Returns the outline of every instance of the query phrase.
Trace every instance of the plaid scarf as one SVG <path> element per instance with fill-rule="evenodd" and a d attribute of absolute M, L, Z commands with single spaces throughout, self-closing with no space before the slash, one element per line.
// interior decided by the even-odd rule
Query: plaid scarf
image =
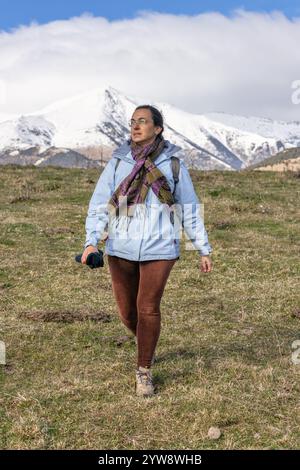
<path fill-rule="evenodd" d="M 163 150 L 166 144 L 163 137 L 159 136 L 151 143 L 143 146 L 139 145 L 131 140 L 130 144 L 132 156 L 136 162 L 131 172 L 119 185 L 112 195 L 109 201 L 110 207 L 115 210 L 117 216 L 122 207 L 122 213 L 124 213 L 124 208 L 126 207 L 126 216 L 133 216 L 137 204 L 142 204 L 145 200 L 150 186 L 160 201 L 171 206 L 175 202 L 165 175 L 157 168 L 154 162 Z M 127 196 L 127 208 L 125 205 L 126 199 L 122 204 L 122 197 Z"/>

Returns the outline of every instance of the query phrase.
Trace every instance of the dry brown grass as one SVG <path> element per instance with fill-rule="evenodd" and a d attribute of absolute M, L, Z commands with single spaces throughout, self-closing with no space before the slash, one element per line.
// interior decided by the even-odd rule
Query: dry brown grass
<path fill-rule="evenodd" d="M 87 205 L 98 176 L 97 170 L 19 167 L 1 167 L 0 186 L 1 231 L 0 236 L 1 265 L 0 272 L 0 337 L 6 344 L 7 364 L 0 366 L 1 393 L 0 404 L 1 448 L 44 449 L 248 449 L 299 448 L 299 378 L 300 366 L 292 362 L 292 342 L 300 339 L 299 299 L 299 179 L 289 173 L 257 172 L 191 172 L 199 195 L 205 205 L 205 221 L 213 251 L 214 270 L 208 274 L 200 273 L 198 253 L 184 250 L 184 240 L 181 245 L 181 258 L 171 273 L 162 302 L 162 327 L 153 374 L 159 393 L 146 401 L 134 395 L 136 346 L 118 316 L 107 265 L 95 271 L 74 262 L 74 256 L 82 250 Z M 221 428 L 221 437 L 214 441 L 207 436 L 211 426 Z"/>

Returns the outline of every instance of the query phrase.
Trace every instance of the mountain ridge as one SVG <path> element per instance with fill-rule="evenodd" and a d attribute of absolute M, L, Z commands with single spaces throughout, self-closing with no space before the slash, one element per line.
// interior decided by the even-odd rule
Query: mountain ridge
<path fill-rule="evenodd" d="M 11 152 L 19 151 L 20 155 L 32 147 L 36 149 L 36 165 L 43 152 L 50 148 L 65 149 L 79 153 L 79 149 L 96 148 L 100 149 L 104 148 L 106 157 L 130 135 L 128 122 L 136 106 L 147 102 L 125 94 L 113 87 L 108 86 L 90 90 L 71 97 L 56 101 L 40 110 L 27 114 L 12 116 L 0 114 L 0 164 L 9 163 L 9 156 Z M 282 150 L 300 146 L 300 121 L 279 121 L 251 116 L 241 116 L 225 113 L 193 114 L 164 102 L 149 103 L 159 108 L 164 117 L 164 137 L 183 149 L 187 165 L 196 169 L 212 170 L 216 169 L 239 170 L 260 162 Z M 88 152 L 84 151 L 84 157 L 88 157 Z M 14 163 L 18 160 L 14 154 Z"/>

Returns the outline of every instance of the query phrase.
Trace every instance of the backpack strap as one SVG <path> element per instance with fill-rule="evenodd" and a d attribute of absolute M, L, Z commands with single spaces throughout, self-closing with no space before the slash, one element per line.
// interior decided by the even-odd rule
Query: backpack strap
<path fill-rule="evenodd" d="M 172 156 L 171 159 L 172 170 L 174 182 L 174 188 L 173 195 L 175 192 L 176 188 L 176 184 L 177 184 L 179 180 L 180 162 L 178 157 Z"/>
<path fill-rule="evenodd" d="M 120 162 L 120 159 L 119 158 L 115 159 L 117 160 L 115 165 L 114 180 L 114 189 L 115 187 L 115 176 L 117 168 Z"/>
<path fill-rule="evenodd" d="M 115 171 L 116 171 L 118 166 L 120 162 L 120 160 L 118 157 L 115 165 Z"/>

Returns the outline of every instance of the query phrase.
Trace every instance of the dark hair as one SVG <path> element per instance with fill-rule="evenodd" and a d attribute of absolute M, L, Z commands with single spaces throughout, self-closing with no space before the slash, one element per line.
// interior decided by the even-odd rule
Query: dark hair
<path fill-rule="evenodd" d="M 158 126 L 162 128 L 162 129 L 158 135 L 157 133 L 157 137 L 163 138 L 163 136 L 162 134 L 164 130 L 163 121 L 163 117 L 161 113 L 158 109 L 151 105 L 139 105 L 139 106 L 135 108 L 135 110 L 140 109 L 149 109 L 151 113 L 153 121 L 155 126 Z"/>

